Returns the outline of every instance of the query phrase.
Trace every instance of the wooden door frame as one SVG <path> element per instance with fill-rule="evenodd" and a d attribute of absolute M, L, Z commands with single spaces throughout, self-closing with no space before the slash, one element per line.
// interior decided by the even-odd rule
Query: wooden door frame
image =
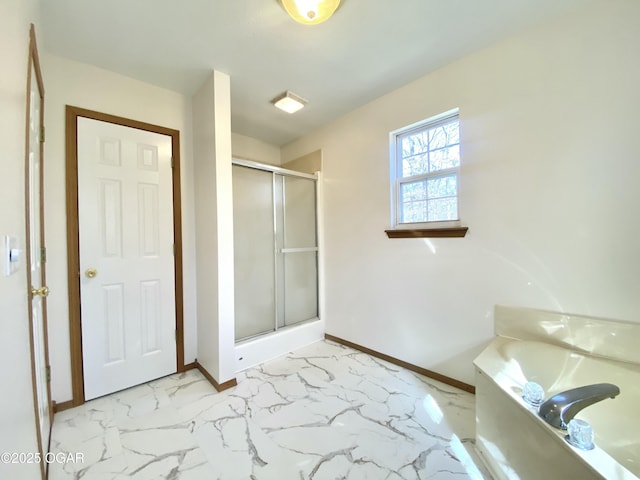
<path fill-rule="evenodd" d="M 44 150 L 43 146 L 44 118 L 44 85 L 40 66 L 34 25 L 31 23 L 29 34 L 29 49 L 27 74 L 25 149 L 25 215 L 26 255 L 28 267 L 30 267 L 31 249 L 30 240 L 31 236 L 30 157 L 31 86 L 33 81 L 37 82 L 40 102 L 39 122 L 41 126 L 39 144 L 40 169 L 39 174 L 39 198 L 40 216 L 36 221 L 40 222 L 40 247 L 45 248 L 44 215 Z M 37 446 L 42 459 L 49 450 L 49 444 L 44 445 L 41 430 L 38 397 L 38 381 L 36 377 L 36 365 L 35 352 L 37 347 L 34 336 L 34 324 L 32 304 L 33 298 L 31 268 L 26 268 L 26 279 L 28 307 L 30 354 L 31 358 L 31 376 L 33 393 Z M 45 368 L 49 368 L 47 310 L 46 297 L 42 297 L 42 316 Z M 47 380 L 46 394 L 49 412 L 49 440 L 51 433 L 54 412 L 51 399 L 50 386 L 50 380 Z M 41 286 L 46 286 L 46 259 L 41 262 Z M 43 460 L 40 464 L 41 478 L 45 480 L 48 468 Z"/>
<path fill-rule="evenodd" d="M 80 284 L 78 193 L 78 159 L 77 136 L 77 118 L 81 117 L 105 122 L 170 136 L 172 140 L 172 157 L 173 161 L 172 176 L 174 240 L 175 247 L 174 262 L 175 288 L 176 352 L 176 369 L 179 373 L 185 371 L 184 358 L 183 301 L 182 221 L 181 216 L 180 161 L 180 131 L 160 126 L 73 106 L 66 105 L 66 194 L 69 314 L 69 323 L 72 387 L 72 397 L 71 406 L 77 406 L 85 403 L 82 343 Z"/>

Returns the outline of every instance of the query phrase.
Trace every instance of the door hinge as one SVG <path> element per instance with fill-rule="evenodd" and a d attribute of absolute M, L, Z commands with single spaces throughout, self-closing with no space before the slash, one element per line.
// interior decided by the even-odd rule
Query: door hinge
<path fill-rule="evenodd" d="M 42 125 L 40 127 L 40 142 L 43 143 L 45 142 L 45 127 L 46 126 Z"/>
<path fill-rule="evenodd" d="M 51 381 L 51 368 L 50 366 L 46 366 L 46 370 L 45 368 L 46 374 L 46 381 L 49 382 Z"/>
<path fill-rule="evenodd" d="M 174 157 L 171 157 L 171 168 L 174 168 L 175 164 Z"/>
<path fill-rule="evenodd" d="M 41 263 L 46 263 L 46 247 L 41 247 L 40 255 Z"/>

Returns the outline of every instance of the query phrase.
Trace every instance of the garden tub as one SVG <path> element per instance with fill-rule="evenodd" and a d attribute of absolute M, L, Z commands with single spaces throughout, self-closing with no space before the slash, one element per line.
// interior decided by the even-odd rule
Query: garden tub
<path fill-rule="evenodd" d="M 637 351 L 625 353 L 625 348 L 639 345 L 640 325 L 545 312 L 536 317 L 535 311 L 496 306 L 496 338 L 475 360 L 476 374 L 477 448 L 496 479 L 579 479 L 640 480 L 640 363 L 635 363 Z M 593 428 L 595 448 L 587 451 L 576 448 L 565 441 L 566 432 L 548 425 L 537 413 L 537 409 L 522 400 L 522 390 L 528 380 L 539 384 L 545 389 L 545 399 L 572 388 L 599 383 L 611 383 L 620 387 L 620 394 L 615 399 L 607 399 L 581 410 L 575 417 L 590 423 Z M 591 336 L 582 332 L 585 327 L 593 334 L 606 334 L 609 338 L 605 348 L 594 347 L 596 341 L 584 342 L 587 347 L 576 344 Z M 506 322 L 505 318 L 519 318 L 515 322 Z M 517 317 L 523 312 L 528 321 Z M 545 328 L 540 328 L 541 318 Z"/>

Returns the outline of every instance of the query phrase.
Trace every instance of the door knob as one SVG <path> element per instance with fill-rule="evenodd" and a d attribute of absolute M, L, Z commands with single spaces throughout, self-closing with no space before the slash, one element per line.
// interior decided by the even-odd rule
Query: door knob
<path fill-rule="evenodd" d="M 97 275 L 97 270 L 93 268 L 90 268 L 85 271 L 85 276 L 89 278 L 95 278 Z"/>
<path fill-rule="evenodd" d="M 43 286 L 43 287 L 37 289 L 32 287 L 31 292 L 32 296 L 40 296 L 44 298 L 46 298 L 49 294 L 49 290 L 47 286 Z"/>

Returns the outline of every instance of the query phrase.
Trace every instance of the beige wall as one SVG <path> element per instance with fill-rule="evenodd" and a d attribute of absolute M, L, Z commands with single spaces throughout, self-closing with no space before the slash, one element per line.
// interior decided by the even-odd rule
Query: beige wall
<path fill-rule="evenodd" d="M 281 162 L 280 157 L 281 152 L 280 147 L 246 136 L 235 133 L 232 133 L 232 152 L 233 158 L 244 159 L 279 166 Z"/>
<path fill-rule="evenodd" d="M 313 174 L 322 170 L 322 152 L 318 150 L 289 161 L 288 161 L 281 166 L 288 169 L 289 169 L 306 173 Z"/>
<path fill-rule="evenodd" d="M 52 373 L 52 398 L 57 402 L 71 400 L 71 383 L 69 347 L 67 273 L 67 255 L 65 187 L 65 105 L 71 105 L 98 111 L 179 130 L 181 143 L 181 171 L 183 242 L 185 363 L 193 362 L 196 356 L 195 243 L 191 117 L 191 99 L 176 93 L 85 64 L 49 55 L 41 55 L 46 92 L 45 123 L 47 130 L 47 140 L 45 144 L 45 191 L 46 230 L 48 253 L 48 281 L 51 291 L 48 302 L 50 354 Z"/>
<path fill-rule="evenodd" d="M 473 384 L 472 360 L 493 335 L 493 304 L 502 303 L 640 321 L 640 250 L 636 244 L 640 229 L 640 188 L 640 137 L 637 131 L 640 100 L 640 65 L 637 48 L 640 43 L 640 3 L 635 0 L 599 1 L 582 10 L 473 54 L 380 98 L 282 149 L 282 163 L 321 148 L 323 155 L 327 332 Z M 470 228 L 465 239 L 388 239 L 383 231 L 390 223 L 388 136 L 391 131 L 456 107 L 460 107 L 462 150 L 460 209 L 462 223 Z"/>
<path fill-rule="evenodd" d="M 6 234 L 16 237 L 19 241 L 19 248 L 25 249 L 25 124 L 29 29 L 31 21 L 36 25 L 36 35 L 39 35 L 37 2 L 33 0 L 10 0 L 0 2 L 0 49 L 2 60 L 2 73 L 0 77 L 0 183 L 0 199 L 2 203 L 0 210 L 0 242 Z M 36 428 L 34 412 L 29 342 L 28 299 L 24 256 L 19 271 L 8 277 L 0 273 L 0 306 L 1 316 L 0 339 L 0 363 L 3 367 L 0 377 L 4 392 L 0 397 L 0 452 L 37 452 Z M 16 465 L 0 463 L 0 478 L 39 478 L 39 466 L 35 464 Z M 4 259 L 0 263 L 4 270 Z M 1 249 L 4 254 L 4 243 Z"/>

